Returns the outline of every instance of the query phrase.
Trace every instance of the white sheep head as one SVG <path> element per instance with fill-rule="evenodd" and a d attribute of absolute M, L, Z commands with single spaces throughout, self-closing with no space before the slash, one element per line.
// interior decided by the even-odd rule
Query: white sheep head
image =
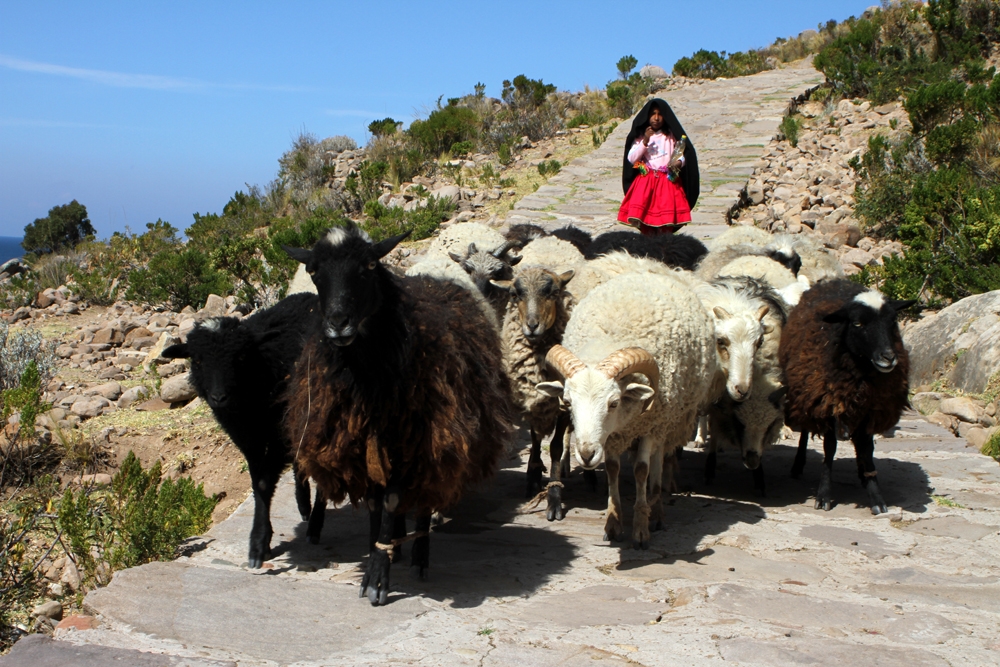
<path fill-rule="evenodd" d="M 536 387 L 541 393 L 559 398 L 570 412 L 576 439 L 574 454 L 582 467 L 592 470 L 604 460 L 606 440 L 653 406 L 659 381 L 659 372 L 655 359 L 644 349 L 635 347 L 619 349 L 591 368 L 563 346 L 555 344 L 546 357 L 546 362 L 564 378 L 565 382 L 556 381 L 539 383 Z M 648 384 L 628 380 L 637 374 L 644 376 Z"/>
<path fill-rule="evenodd" d="M 726 391 L 734 401 L 741 402 L 749 398 L 753 384 L 754 357 L 764 340 L 764 336 L 772 331 L 773 327 L 764 323 L 763 318 L 769 313 L 769 307 L 765 304 L 755 314 L 748 311 L 731 314 L 720 305 L 713 308 L 717 350 L 721 364 L 727 375 Z"/>

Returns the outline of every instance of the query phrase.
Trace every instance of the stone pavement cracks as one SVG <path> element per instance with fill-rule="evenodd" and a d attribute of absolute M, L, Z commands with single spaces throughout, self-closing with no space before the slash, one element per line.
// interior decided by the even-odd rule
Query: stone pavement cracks
<path fill-rule="evenodd" d="M 258 572 L 246 569 L 247 540 L 253 512 L 250 500 L 205 536 L 191 541 L 186 557 L 118 572 L 109 586 L 89 593 L 84 604 L 102 623 L 97 629 L 24 639 L 0 663 L 0 667 L 59 664 L 212 665 L 827 665 L 856 664 L 909 667 L 999 664 L 1000 656 L 1000 467 L 959 439 L 910 412 L 893 433 L 876 441 L 876 462 L 889 514 L 873 518 L 857 478 L 850 443 L 841 444 L 834 470 L 835 509 L 825 513 L 812 508 L 822 457 L 822 443 L 813 441 L 802 480 L 789 478 L 797 435 L 774 446 L 764 457 L 768 497 L 758 498 L 736 452 L 721 452 L 715 484 L 704 484 L 704 452 L 686 450 L 681 461 L 681 493 L 666 500 L 666 529 L 653 534 L 649 551 L 602 541 L 606 484 L 591 492 L 575 470 L 563 492 L 568 516 L 561 522 L 546 522 L 543 505 L 533 508 L 523 500 L 527 433 L 493 480 L 464 500 L 432 534 L 430 580 L 420 582 L 408 574 L 408 546 L 392 571 L 390 605 L 374 609 L 358 595 L 368 530 L 366 511 L 330 507 L 320 545 L 307 544 L 287 476 L 278 490 L 272 512 L 274 557 Z M 794 69 L 683 89 L 698 94 L 698 101 L 669 100 L 698 142 L 703 164 L 742 183 L 743 154 L 773 131 L 785 102 L 776 99 L 773 110 L 751 109 L 764 94 L 756 84 L 767 77 L 774 97 L 788 98 L 816 79 L 815 73 Z M 621 139 L 614 136 L 594 155 L 568 167 L 511 217 L 558 225 L 573 221 L 599 231 L 611 226 Z M 721 184 L 708 194 L 691 232 L 713 232 L 725 207 Z M 629 523 L 634 490 L 626 464 L 622 491 Z M 747 123 L 739 128 L 718 118 L 740 107 Z M 541 205 L 556 187 L 569 188 L 565 200 Z M 729 135 L 729 126 L 753 134 Z"/>

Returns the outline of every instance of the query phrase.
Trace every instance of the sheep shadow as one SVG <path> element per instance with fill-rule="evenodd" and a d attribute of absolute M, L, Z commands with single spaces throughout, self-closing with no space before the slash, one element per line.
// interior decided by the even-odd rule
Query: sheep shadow
<path fill-rule="evenodd" d="M 766 451 L 762 460 L 767 495 L 761 497 L 754 488 L 751 471 L 743 465 L 739 452 L 732 449 L 718 451 L 715 482 L 707 484 L 704 476 L 707 451 L 687 449 L 681 460 L 681 489 L 703 495 L 757 504 L 764 509 L 801 505 L 812 509 L 824 459 L 822 439 L 815 436 L 810 439 L 804 471 L 799 479 L 792 478 L 790 473 L 797 449 L 798 433 L 792 439 L 780 441 Z M 907 511 L 921 513 L 933 502 L 929 492 L 930 482 L 928 474 L 919 464 L 899 459 L 891 453 L 910 446 L 905 440 L 894 440 L 889 451 L 889 446 L 876 444 L 875 459 L 882 494 L 890 509 L 901 508 Z M 868 493 L 859 481 L 853 457 L 853 446 L 849 441 L 838 444 L 838 456 L 847 455 L 851 458 L 836 458 L 833 468 L 833 489 L 836 502 L 834 512 L 851 508 L 869 511 Z"/>

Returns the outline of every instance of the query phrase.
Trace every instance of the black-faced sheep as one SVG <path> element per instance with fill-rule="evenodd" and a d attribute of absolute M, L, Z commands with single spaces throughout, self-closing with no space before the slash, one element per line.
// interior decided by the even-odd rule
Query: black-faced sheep
<path fill-rule="evenodd" d="M 249 567 L 258 569 L 269 556 L 271 536 L 270 505 L 278 478 L 294 454 L 282 427 L 285 404 L 281 398 L 290 374 L 307 338 L 319 325 L 319 305 L 315 294 L 295 294 L 241 321 L 233 317 L 213 318 L 198 325 L 188 335 L 186 342 L 166 348 L 162 356 L 169 358 L 191 358 L 191 382 L 211 409 L 217 420 L 246 458 L 255 502 L 254 520 L 249 540 Z M 308 482 L 296 471 L 296 498 L 303 520 L 309 519 L 307 537 L 310 542 L 317 543 L 322 529 L 326 502 L 318 491 L 314 508 L 310 507 Z"/>
<path fill-rule="evenodd" d="M 897 312 L 912 305 L 914 301 L 889 301 L 880 293 L 843 279 L 822 282 L 805 292 L 799 305 L 791 312 L 780 341 L 779 360 L 785 375 L 788 390 L 785 406 L 786 422 L 803 435 L 792 474 L 801 474 L 809 433 L 823 433 L 825 458 L 815 506 L 829 511 L 833 504 L 831 485 L 832 466 L 838 439 L 851 439 L 854 443 L 859 476 L 868 493 L 872 514 L 887 512 L 876 478 L 873 435 L 894 426 L 908 403 L 908 354 L 903 344 L 896 319 Z"/>
<path fill-rule="evenodd" d="M 310 250 L 286 248 L 289 254 L 305 264 L 317 287 L 322 320 L 318 332 L 306 344 L 289 384 L 286 430 L 299 452 L 300 467 L 332 501 L 368 502 L 371 517 L 370 556 L 360 590 L 374 605 L 385 604 L 388 595 L 390 558 L 397 519 L 413 508 L 418 516 L 411 562 L 423 576 L 429 563 L 429 531 L 431 512 L 452 507 L 469 487 L 492 474 L 512 435 L 514 413 L 509 381 L 503 371 L 500 340 L 467 291 L 453 283 L 424 277 L 397 277 L 379 262 L 406 234 L 375 243 L 354 226 L 333 229 Z"/>
<path fill-rule="evenodd" d="M 504 366 L 512 384 L 515 402 L 528 421 L 532 442 L 527 471 L 527 497 L 532 497 L 540 490 L 544 466 L 541 456 L 542 440 L 552 432 L 553 436 L 550 446 L 551 478 L 548 487 L 547 520 L 560 520 L 564 517 L 561 503 L 561 460 L 563 453 L 563 440 L 569 416 L 560 411 L 559 400 L 537 390 L 536 384 L 557 378 L 546 365 L 545 358 L 552 346 L 560 342 L 573 306 L 572 296 L 564 289 L 573 276 L 572 270 L 559 274 L 539 266 L 523 266 L 518 268 L 514 280 L 507 285 L 511 301 L 503 324 Z"/>
<path fill-rule="evenodd" d="M 664 456 L 684 446 L 700 411 L 722 391 L 712 318 L 680 276 L 626 274 L 597 287 L 575 307 L 561 344 L 551 348 L 546 360 L 565 380 L 541 383 L 538 389 L 562 400 L 570 412 L 576 438 L 574 455 L 584 468 L 592 469 L 604 460 L 609 482 L 609 503 L 604 539 L 617 540 L 622 534 L 622 513 L 618 482 L 621 455 L 637 441 L 635 460 L 636 499 L 632 535 L 635 548 L 648 548 L 650 525 L 657 527 L 662 520 L 661 489 Z"/>
<path fill-rule="evenodd" d="M 708 251 L 704 244 L 692 236 L 685 234 L 676 234 L 647 237 L 628 230 L 605 232 L 594 239 L 583 253 L 588 260 L 616 251 L 624 251 L 635 257 L 645 257 L 657 260 L 669 266 L 692 270 L 698 262 Z"/>

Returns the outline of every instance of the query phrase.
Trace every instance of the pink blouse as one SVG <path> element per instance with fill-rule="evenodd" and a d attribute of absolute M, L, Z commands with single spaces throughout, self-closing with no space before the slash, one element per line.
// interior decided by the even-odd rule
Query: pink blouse
<path fill-rule="evenodd" d="M 652 169 L 660 171 L 666 171 L 676 143 L 672 134 L 660 131 L 650 137 L 648 146 L 643 144 L 643 136 L 637 139 L 628 153 L 628 159 L 631 164 L 643 159 Z M 680 157 L 680 164 L 684 165 L 684 156 Z"/>

